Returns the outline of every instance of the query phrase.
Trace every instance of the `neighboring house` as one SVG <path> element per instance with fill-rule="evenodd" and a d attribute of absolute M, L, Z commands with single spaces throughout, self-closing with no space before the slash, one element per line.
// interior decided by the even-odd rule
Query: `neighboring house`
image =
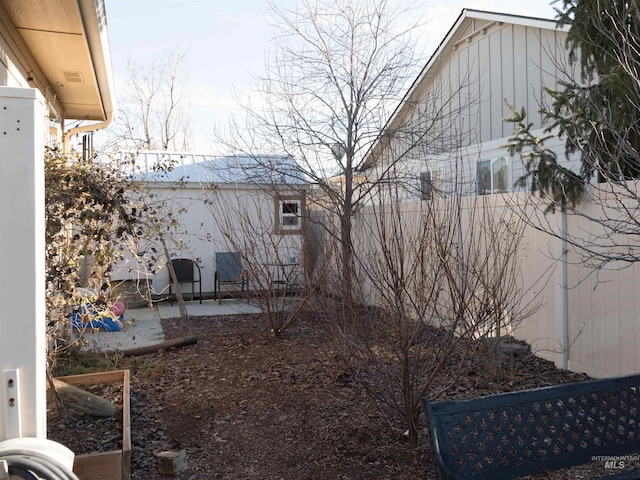
<path fill-rule="evenodd" d="M 262 269 L 269 270 L 276 264 L 288 264 L 286 275 L 304 276 L 305 260 L 303 227 L 306 181 L 298 176 L 298 170 L 289 156 L 262 156 L 253 158 L 245 155 L 218 157 L 176 152 L 148 151 L 135 154 L 136 165 L 143 171 L 135 175 L 142 183 L 142 190 L 145 201 L 171 216 L 174 226 L 164 234 L 172 258 L 188 258 L 197 261 L 201 269 L 203 295 L 209 296 L 214 290 L 214 276 L 216 269 L 216 252 L 239 252 L 242 256 L 244 269 L 250 270 L 249 287 L 254 287 Z M 156 294 L 167 294 L 170 277 L 166 267 L 148 274 Z M 130 260 L 114 269 L 112 276 L 113 280 L 136 279 L 142 274 L 137 265 Z M 152 247 L 161 265 L 166 259 L 153 240 L 139 247 L 149 261 Z M 172 166 L 158 170 L 155 165 Z"/>
<path fill-rule="evenodd" d="M 0 177 L 3 186 L 0 190 L 0 306 L 0 366 L 5 387 L 11 378 L 14 394 L 5 388 L 0 388 L 0 440 L 23 436 L 46 437 L 45 321 L 44 202 L 44 148 L 47 143 L 69 140 L 74 134 L 104 128 L 111 120 L 115 108 L 104 0 L 0 0 Z M 8 408 L 9 402 L 7 395 L 14 395 L 14 408 Z M 75 120 L 92 122 L 80 126 Z"/>
<path fill-rule="evenodd" d="M 420 74 L 387 124 L 379 140 L 370 151 L 362 170 L 370 179 L 386 175 L 400 186 L 395 192 L 396 200 L 425 200 L 434 195 L 446 195 L 454 191 L 463 194 L 486 194 L 512 192 L 514 182 L 523 172 L 520 159 L 510 157 L 503 147 L 513 133 L 514 125 L 502 120 L 511 114 L 505 100 L 519 110 L 524 107 L 528 114 L 527 120 L 533 123 L 533 131 L 541 132 L 542 116 L 539 111 L 541 103 L 548 97 L 544 88 L 558 89 L 560 80 L 566 77 L 566 27 L 560 27 L 552 20 L 464 9 Z M 556 140 L 546 145 L 563 155 L 563 144 Z"/>
<path fill-rule="evenodd" d="M 524 172 L 520 157 L 510 157 L 504 146 L 512 135 L 515 126 L 503 120 L 511 114 L 505 99 L 518 110 L 525 107 L 533 134 L 543 134 L 543 119 L 538 109 L 548 98 L 545 88 L 560 89 L 562 79 L 578 79 L 579 65 L 568 66 L 566 43 L 568 27 L 559 27 L 551 20 L 464 9 L 405 96 L 367 156 L 363 173 L 373 179 L 385 177 L 382 185 L 392 185 L 385 196 L 373 200 L 404 200 L 408 208 L 430 208 L 429 199 L 450 198 L 453 193 L 462 195 L 461 230 L 473 225 L 469 215 L 478 205 L 489 206 L 496 219 L 503 211 L 517 219 L 526 218 L 533 226 L 525 228 L 518 257 L 520 278 L 516 287 L 522 293 L 522 304 L 536 307 L 530 316 L 514 327 L 513 335 L 528 342 L 538 355 L 555 362 L 557 366 L 599 377 L 640 372 L 640 301 L 637 294 L 640 268 L 615 263 L 595 270 L 563 240 L 561 231 L 589 241 L 591 236 L 611 235 L 609 231 L 584 218 L 601 218 L 611 204 L 613 212 L 620 204 L 600 191 L 597 201 L 586 198 L 580 205 L 582 217 L 560 211 L 546 216 L 542 213 L 545 205 L 537 205 L 534 197 L 524 191 L 514 193 L 514 183 Z M 579 159 L 565 157 L 564 141 L 553 136 L 545 144 L 565 166 L 579 170 Z M 549 229 L 557 232 L 559 239 L 546 234 Z"/>

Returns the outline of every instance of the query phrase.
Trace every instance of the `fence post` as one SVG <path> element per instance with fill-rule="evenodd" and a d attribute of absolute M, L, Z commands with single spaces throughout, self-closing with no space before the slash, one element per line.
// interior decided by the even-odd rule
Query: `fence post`
<path fill-rule="evenodd" d="M 562 267 L 562 350 L 562 367 L 565 371 L 569 369 L 569 329 L 568 290 L 569 286 L 568 275 L 568 266 L 567 215 L 566 208 L 561 208 L 561 230 L 562 240 L 561 245 L 562 253 L 561 257 Z"/>
<path fill-rule="evenodd" d="M 45 106 L 41 95 L 36 89 L 7 87 L 1 86 L 0 91 L 0 211 L 0 367 L 2 383 L 0 390 L 0 441 L 17 436 L 46 438 L 45 250 L 44 179 L 44 150 Z"/>

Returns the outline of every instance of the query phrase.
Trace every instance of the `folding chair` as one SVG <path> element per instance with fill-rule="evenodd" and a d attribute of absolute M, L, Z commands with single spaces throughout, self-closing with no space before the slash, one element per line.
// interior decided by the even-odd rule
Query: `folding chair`
<path fill-rule="evenodd" d="M 195 285 L 197 283 L 199 287 L 199 302 L 202 303 L 201 269 L 196 261 L 189 259 L 172 259 L 171 261 L 176 277 L 178 284 L 178 289 L 180 284 L 188 283 L 191 284 L 191 301 L 194 301 Z M 172 294 L 172 288 L 173 282 L 170 278 L 169 287 L 169 292 L 170 304 L 173 305 Z M 197 279 L 196 276 L 196 271 L 197 273 Z"/>
<path fill-rule="evenodd" d="M 224 285 L 241 285 L 241 292 L 244 292 L 247 281 L 246 274 L 242 268 L 242 261 L 240 253 L 236 252 L 216 252 L 215 255 L 216 266 L 214 288 L 214 297 L 221 305 L 221 287 Z"/>

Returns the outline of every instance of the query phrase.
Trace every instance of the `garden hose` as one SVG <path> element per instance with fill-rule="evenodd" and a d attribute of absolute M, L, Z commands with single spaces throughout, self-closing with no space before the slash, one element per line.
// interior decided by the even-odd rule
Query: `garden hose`
<path fill-rule="evenodd" d="M 19 478 L 25 480 L 80 480 L 72 471 L 68 453 L 73 453 L 64 447 L 48 440 L 38 439 L 13 439 L 0 443 L 0 463 L 5 463 L 10 479 Z"/>
<path fill-rule="evenodd" d="M 16 475 L 21 478 L 27 480 L 37 479 L 50 480 L 79 480 L 76 475 L 54 460 L 50 457 L 30 450 L 16 450 L 2 453 L 0 460 L 6 461 L 8 466 L 8 471 L 10 475 Z"/>

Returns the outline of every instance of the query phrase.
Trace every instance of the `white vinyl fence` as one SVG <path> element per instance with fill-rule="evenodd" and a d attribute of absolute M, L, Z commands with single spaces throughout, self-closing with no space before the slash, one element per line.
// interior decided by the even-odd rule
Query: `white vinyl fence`
<path fill-rule="evenodd" d="M 432 201 L 397 203 L 392 207 L 366 207 L 354 220 L 353 244 L 359 262 L 376 262 L 371 246 L 372 242 L 380 241 L 380 215 L 405 219 L 400 245 L 405 255 L 404 261 L 410 263 L 411 249 L 429 251 L 417 243 L 433 237 L 418 234 L 415 225 L 430 228 L 411 219 L 421 218 L 429 208 L 438 208 L 451 215 L 451 222 L 458 222 L 457 241 L 464 242 L 460 252 L 486 252 L 478 255 L 499 255 L 501 248 L 489 248 L 488 242 L 508 242 L 504 232 L 522 236 L 518 246 L 516 268 L 504 280 L 518 298 L 512 311 L 529 312 L 509 327 L 511 332 L 517 339 L 526 341 L 537 355 L 554 362 L 558 367 L 585 373 L 593 377 L 605 377 L 640 372 L 640 279 L 640 264 L 624 264 L 616 262 L 596 268 L 588 263 L 583 254 L 561 238 L 564 224 L 569 238 L 588 239 L 591 234 L 599 235 L 597 224 L 585 221 L 583 217 L 559 212 L 543 215 L 541 206 L 527 193 L 438 200 L 436 205 L 426 205 Z M 359 281 L 365 303 L 381 304 L 381 296 L 361 268 Z M 603 214 L 602 198 L 597 202 L 585 201 L 580 207 L 582 213 L 596 217 Z M 327 248 L 321 246 L 332 242 L 325 233 L 317 239 L 316 253 L 329 257 Z M 329 222 L 331 217 L 325 212 L 315 212 L 315 219 Z M 550 235 L 535 226 L 556 232 L 557 236 Z M 375 269 L 363 269 L 369 272 L 377 271 L 384 262 L 380 261 Z M 479 247 L 467 248 L 469 242 L 478 243 Z M 313 261 L 328 261 L 324 258 Z"/>

